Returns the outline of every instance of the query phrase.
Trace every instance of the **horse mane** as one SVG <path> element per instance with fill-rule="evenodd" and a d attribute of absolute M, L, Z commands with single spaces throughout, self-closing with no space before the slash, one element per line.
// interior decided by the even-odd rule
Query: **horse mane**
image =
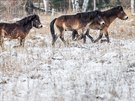
<path fill-rule="evenodd" d="M 101 11 L 100 10 L 97 10 L 89 12 L 89 16 L 92 18 L 98 16 L 96 15 L 101 15 Z"/>
<path fill-rule="evenodd" d="M 87 12 L 77 13 L 76 15 L 80 17 L 83 22 L 88 22 L 92 19 L 98 15 L 100 15 L 101 11 L 97 10 L 89 12 Z"/>
<path fill-rule="evenodd" d="M 102 11 L 102 16 L 109 16 L 107 17 L 112 16 L 118 15 L 117 14 L 118 12 L 122 10 L 123 10 L 122 6 L 117 6 L 115 7 L 114 7 L 108 10 L 104 11 Z"/>
<path fill-rule="evenodd" d="M 22 19 L 18 21 L 16 21 L 16 23 L 22 26 L 24 26 L 30 23 L 31 23 L 31 21 L 38 15 L 33 14 L 35 15 L 32 15 L 25 17 Z"/>
<path fill-rule="evenodd" d="M 81 19 L 84 18 L 82 19 L 88 18 L 88 13 L 87 12 L 83 12 L 81 13 L 77 13 L 75 16 Z"/>
<path fill-rule="evenodd" d="M 85 23 L 86 22 L 88 22 L 99 14 L 99 12 L 102 12 L 98 10 L 95 11 L 87 12 L 76 13 L 75 15 L 63 15 L 58 18 L 62 19 L 65 20 L 65 21 L 70 18 L 73 19 L 71 18 L 76 18 L 80 20 Z"/>

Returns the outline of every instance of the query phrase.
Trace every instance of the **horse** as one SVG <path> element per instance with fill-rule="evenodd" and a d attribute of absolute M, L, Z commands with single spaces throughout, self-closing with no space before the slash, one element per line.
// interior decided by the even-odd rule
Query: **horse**
<path fill-rule="evenodd" d="M 41 24 L 39 16 L 35 14 L 34 14 L 23 18 L 22 19 L 17 21 L 13 23 L 0 23 L 0 45 L 3 49 L 3 46 L 4 38 L 17 39 L 21 40 L 20 41 L 20 45 L 18 46 L 22 46 L 24 47 L 25 38 L 28 34 L 31 28 L 32 30 L 32 27 L 39 28 L 43 27 L 42 26 L 42 24 Z"/>
<path fill-rule="evenodd" d="M 81 33 L 84 32 L 87 27 L 95 20 L 99 23 L 98 26 L 98 27 L 102 27 L 103 23 L 104 25 L 104 21 L 100 16 L 100 14 L 101 12 L 97 10 L 96 11 L 88 12 L 79 13 L 72 15 L 63 15 L 57 18 L 56 18 L 50 22 L 50 30 L 52 37 L 52 45 L 54 45 L 56 40 L 57 40 L 58 36 L 59 36 L 63 43 L 66 44 L 66 42 L 64 38 L 64 34 L 63 31 L 72 31 L 74 30 L 81 31 L 81 32 L 79 36 L 81 37 L 82 36 Z M 55 31 L 58 31 L 56 35 L 55 32 Z"/>
<path fill-rule="evenodd" d="M 108 29 L 111 23 L 117 18 L 121 19 L 122 20 L 127 20 L 128 18 L 128 17 L 124 11 L 122 6 L 118 6 L 111 8 L 111 9 L 104 11 L 101 12 L 101 16 L 105 22 L 104 26 L 102 26 L 102 29 L 97 28 L 96 26 L 98 26 L 97 22 L 92 22 L 89 26 L 89 28 L 93 29 L 96 30 L 100 30 L 100 32 L 99 37 L 95 40 L 93 41 L 93 39 L 89 34 L 89 29 L 87 31 L 85 34 L 85 37 L 84 35 L 83 39 L 86 40 L 86 34 L 91 40 L 91 41 L 95 43 L 96 42 L 100 40 L 102 38 L 103 34 L 104 33 L 107 40 L 106 40 L 109 44 L 110 41 L 108 33 L 109 35 L 108 30 Z M 77 30 L 74 30 L 72 34 L 72 39 L 74 39 L 76 35 L 77 34 L 78 34 Z M 101 41 L 102 43 L 102 40 Z"/>

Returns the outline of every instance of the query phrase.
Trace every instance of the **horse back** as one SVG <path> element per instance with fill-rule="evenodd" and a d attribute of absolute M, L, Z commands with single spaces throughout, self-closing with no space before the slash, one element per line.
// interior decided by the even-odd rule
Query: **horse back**
<path fill-rule="evenodd" d="M 13 30 L 18 26 L 14 23 L 0 23 L 0 30 L 3 30 L 7 33 L 11 33 L 12 31 Z"/>
<path fill-rule="evenodd" d="M 68 30 L 75 29 L 80 29 L 78 28 L 82 27 L 82 22 L 80 18 L 82 17 L 79 15 L 63 15 L 65 16 L 61 16 L 56 19 L 55 23 L 57 27 Z"/>
<path fill-rule="evenodd" d="M 4 35 L 4 37 L 11 38 L 11 39 L 15 39 L 19 37 L 22 37 L 23 33 L 22 28 L 21 30 L 21 26 L 20 26 L 16 23 L 0 23 L 0 34 Z"/>

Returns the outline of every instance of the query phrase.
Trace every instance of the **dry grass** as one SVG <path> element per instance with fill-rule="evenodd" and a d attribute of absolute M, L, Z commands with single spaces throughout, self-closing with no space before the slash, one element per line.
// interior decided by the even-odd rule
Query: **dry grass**
<path fill-rule="evenodd" d="M 47 15 L 42 13 L 43 14 L 40 14 L 41 23 L 43 24 L 43 28 L 39 29 L 37 29 L 33 28 L 30 32 L 28 36 L 26 38 L 26 42 L 25 47 L 26 49 L 22 49 L 25 51 L 27 50 L 28 47 L 35 47 L 33 46 L 40 47 L 46 47 L 51 46 L 51 42 L 50 27 L 49 25 L 52 20 L 56 17 L 60 16 L 60 14 L 58 14 L 54 16 Z M 129 10 L 126 10 L 126 12 L 129 18 L 127 21 L 123 21 L 119 19 L 116 19 L 111 25 L 109 29 L 110 38 L 119 39 L 128 39 L 135 38 L 135 16 L 132 16 Z M 12 54 L 8 54 L 7 57 L 2 57 L 5 62 L 0 66 L 5 68 L 0 68 L 0 71 L 4 71 L 8 74 L 13 73 L 15 69 L 15 67 L 20 67 L 15 71 L 20 71 L 22 70 L 22 66 L 21 68 L 20 63 L 16 63 L 14 62 L 18 59 L 16 58 L 12 59 Z M 65 33 L 66 39 L 70 45 L 72 43 L 71 36 L 71 34 L 66 35 Z M 97 37 L 98 35 L 96 31 L 93 31 L 91 32 L 92 36 Z M 57 41 L 56 45 L 58 42 L 59 44 L 58 48 L 59 47 L 60 47 L 64 44 L 60 41 Z M 21 49 L 17 49 L 16 52 L 24 52 L 20 50 L 23 50 Z M 8 51 L 10 52 L 10 47 Z M 21 64 L 25 64 L 24 62 Z M 67 31 L 66 33 L 68 33 Z"/>
<path fill-rule="evenodd" d="M 126 86 L 130 80 L 132 75 L 128 77 L 126 72 L 129 61 L 134 64 L 134 53 L 128 48 L 123 47 L 124 42 L 122 40 L 118 41 L 116 39 L 126 38 L 130 39 L 135 34 L 134 29 L 135 27 L 132 25 L 134 18 L 129 17 L 129 20 L 123 21 L 116 19 L 109 28 L 110 38 L 114 38 L 115 41 L 110 44 L 102 44 L 98 43 L 96 44 L 92 44 L 89 42 L 81 47 L 71 46 L 71 34 L 65 34 L 66 38 L 70 44 L 68 48 L 62 47 L 63 44 L 59 39 L 56 44 L 57 44 L 55 48 L 51 48 L 51 39 L 49 27 L 49 24 L 52 19 L 59 15 L 53 16 L 46 15 L 40 13 L 41 21 L 44 27 L 41 29 L 37 29 L 33 28 L 26 39 L 25 46 L 24 48 L 10 48 L 3 52 L 0 49 L 0 71 L 1 75 L 0 84 L 4 89 L 0 90 L 2 91 L 0 100 L 7 99 L 4 101 L 10 101 L 14 99 L 18 100 L 19 99 L 24 99 L 28 101 L 34 101 L 32 100 L 39 101 L 44 101 L 44 99 L 50 101 L 54 100 L 58 101 L 66 99 L 71 99 L 71 101 L 76 101 L 74 100 L 83 99 L 79 101 L 87 100 L 88 101 L 94 101 L 98 99 L 108 99 L 113 100 L 125 97 L 125 93 L 122 89 L 130 87 L 131 92 L 129 91 L 125 92 L 128 94 L 131 93 L 130 97 L 134 97 L 132 95 L 134 91 L 133 86 L 134 88 L 134 83 L 132 83 L 128 86 Z M 128 66 L 133 68 L 130 69 L 133 71 L 135 70 L 132 64 Z M 96 31 L 91 34 L 96 36 L 98 35 Z M 114 63 L 117 62 L 118 66 Z M 34 95 L 35 97 L 37 100 L 34 99 Z M 131 42 L 130 40 L 126 42 Z M 106 98 L 108 96 L 111 98 Z M 52 100 L 48 100 L 49 98 Z M 122 41 L 123 43 L 119 42 Z"/>

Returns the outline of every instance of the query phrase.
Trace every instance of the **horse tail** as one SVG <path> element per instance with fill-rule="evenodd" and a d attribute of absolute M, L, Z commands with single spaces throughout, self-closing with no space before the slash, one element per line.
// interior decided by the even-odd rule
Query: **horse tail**
<path fill-rule="evenodd" d="M 51 21 L 50 26 L 50 30 L 52 37 L 52 44 L 53 46 L 57 38 L 55 32 L 54 28 L 54 24 L 57 18 L 55 18 L 55 19 Z"/>

